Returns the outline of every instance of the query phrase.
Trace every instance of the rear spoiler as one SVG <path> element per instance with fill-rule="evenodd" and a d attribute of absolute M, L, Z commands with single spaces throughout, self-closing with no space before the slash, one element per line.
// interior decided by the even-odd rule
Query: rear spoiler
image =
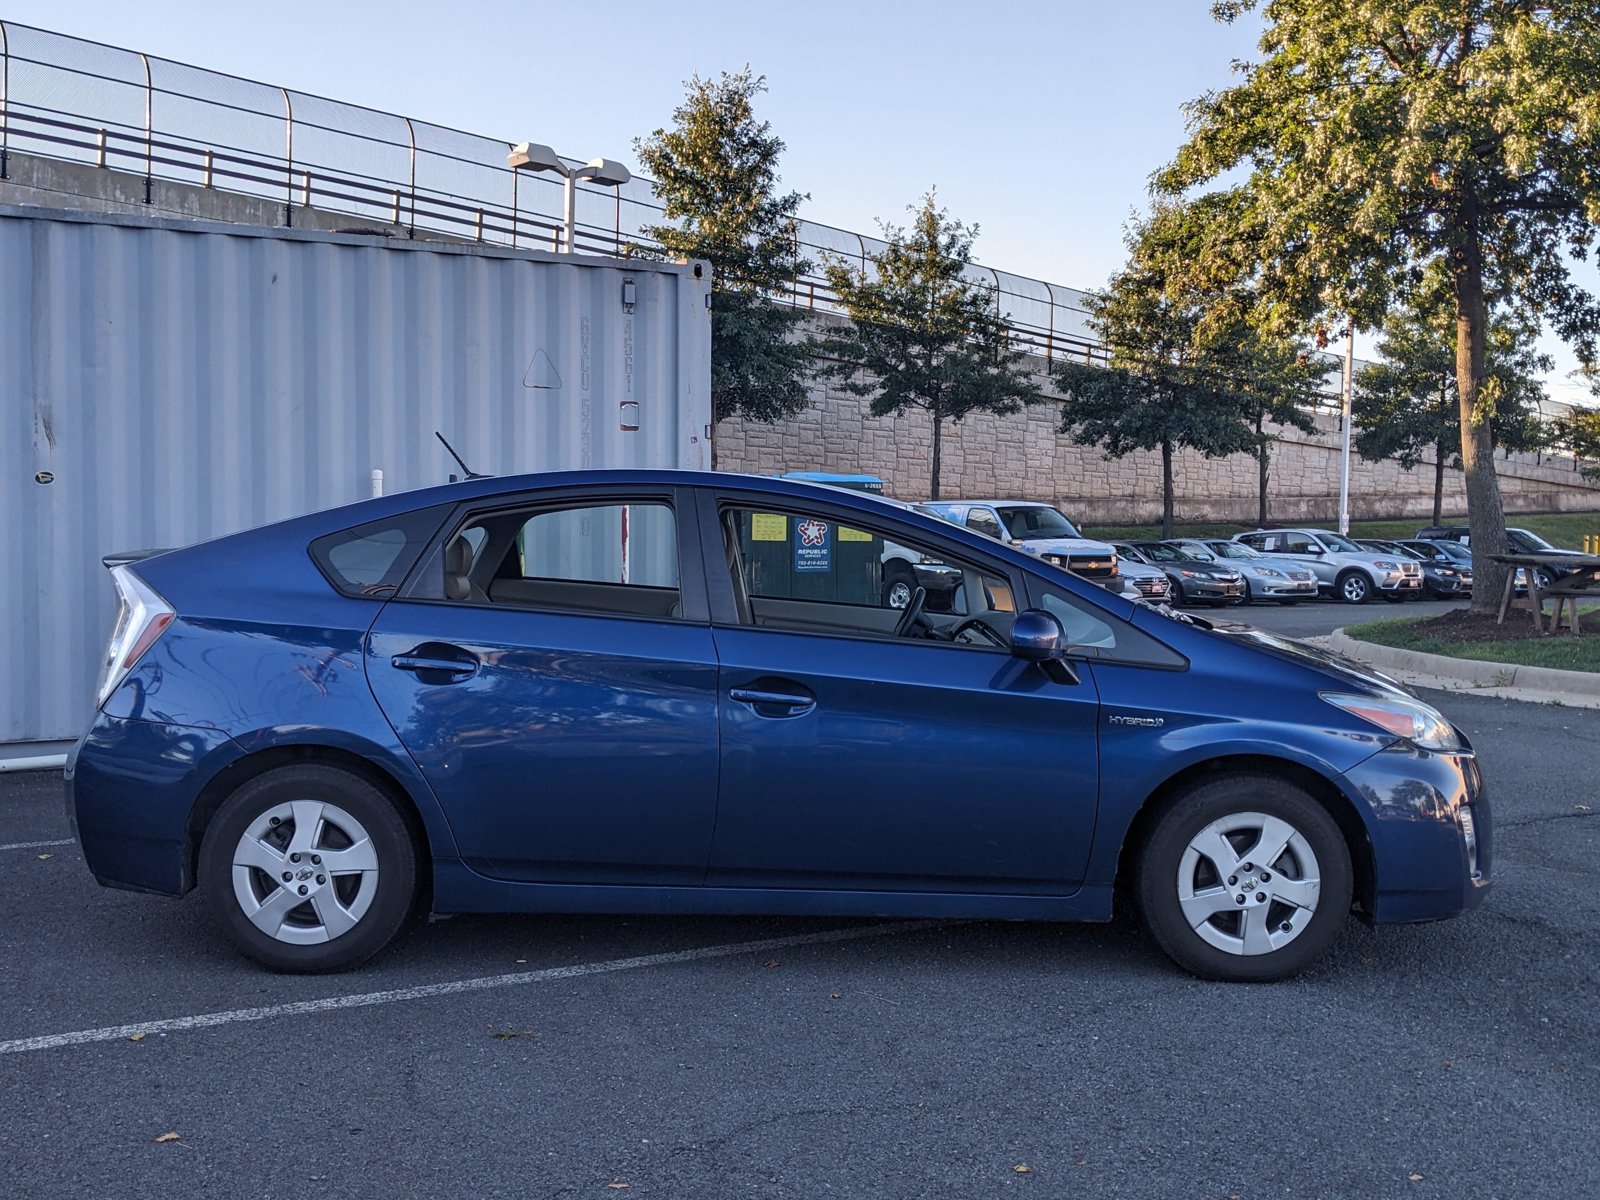
<path fill-rule="evenodd" d="M 111 569 L 122 566 L 167 553 L 174 548 L 154 548 L 148 549 L 114 552 L 102 557 L 101 561 L 107 569 Z"/>

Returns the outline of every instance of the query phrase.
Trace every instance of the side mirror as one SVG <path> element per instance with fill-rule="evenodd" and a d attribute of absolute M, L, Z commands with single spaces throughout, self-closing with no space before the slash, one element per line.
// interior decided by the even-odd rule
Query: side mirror
<path fill-rule="evenodd" d="M 1315 555 L 1324 555 L 1326 552 L 1325 548 L 1318 544 L 1313 543 L 1307 547 L 1306 552 Z"/>
<path fill-rule="evenodd" d="M 1017 614 L 1011 632 L 1010 651 L 1013 656 L 1024 661 L 1039 664 L 1049 678 L 1058 683 L 1079 683 L 1079 677 L 1075 668 L 1065 660 L 1065 633 L 1058 619 L 1046 610 L 1030 609 Z"/>

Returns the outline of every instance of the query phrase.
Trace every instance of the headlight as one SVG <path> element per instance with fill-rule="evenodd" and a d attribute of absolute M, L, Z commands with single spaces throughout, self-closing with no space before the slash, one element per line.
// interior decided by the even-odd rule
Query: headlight
<path fill-rule="evenodd" d="M 1401 569 L 1399 563 L 1385 560 L 1378 560 L 1374 562 L 1374 566 L 1381 570 L 1393 571 Z"/>
<path fill-rule="evenodd" d="M 1437 568 L 1437 573 L 1443 577 L 1456 577 L 1457 573 L 1455 570 L 1448 568 Z"/>
<path fill-rule="evenodd" d="M 1284 573 L 1269 567 L 1257 567 L 1256 572 L 1259 576 L 1271 578 L 1282 578 Z"/>
<path fill-rule="evenodd" d="M 1180 574 L 1187 578 L 1194 578 L 1198 577 L 1198 573 L 1192 570 L 1184 569 L 1180 569 Z"/>
<path fill-rule="evenodd" d="M 1436 710 L 1421 702 L 1399 697 L 1381 697 L 1323 692 L 1318 694 L 1327 702 L 1421 748 L 1448 753 L 1460 751 L 1460 743 L 1453 726 Z"/>

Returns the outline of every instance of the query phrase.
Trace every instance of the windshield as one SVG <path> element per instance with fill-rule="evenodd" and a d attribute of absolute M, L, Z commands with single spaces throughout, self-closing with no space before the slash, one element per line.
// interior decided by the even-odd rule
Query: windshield
<path fill-rule="evenodd" d="M 1550 544 L 1538 535 L 1524 529 L 1508 529 L 1509 539 L 1513 544 L 1513 548 L 1526 552 L 1533 552 L 1546 551 L 1554 549 Z"/>
<path fill-rule="evenodd" d="M 1051 537 L 1080 538 L 1080 533 L 1068 519 L 1056 509 L 1045 506 L 996 507 L 1012 539 L 1027 540 Z"/>
<path fill-rule="evenodd" d="M 1223 558 L 1234 559 L 1254 559 L 1266 557 L 1252 548 L 1240 543 L 1226 541 L 1209 543 L 1210 548 Z"/>
<path fill-rule="evenodd" d="M 1183 561 L 1186 556 L 1176 548 L 1156 543 L 1142 545 L 1139 547 L 1152 561 L 1175 562 Z"/>
<path fill-rule="evenodd" d="M 1434 547 L 1446 557 L 1457 562 L 1471 562 L 1471 553 L 1465 546 L 1456 542 L 1434 542 Z"/>
<path fill-rule="evenodd" d="M 1175 548 L 1188 557 L 1196 560 L 1210 562 L 1216 561 L 1216 555 L 1209 549 L 1199 543 L 1189 542 L 1181 542 L 1176 544 Z"/>
<path fill-rule="evenodd" d="M 1368 553 L 1365 549 L 1348 538 L 1332 532 L 1319 533 L 1320 538 L 1327 548 L 1333 551 L 1345 553 Z"/>

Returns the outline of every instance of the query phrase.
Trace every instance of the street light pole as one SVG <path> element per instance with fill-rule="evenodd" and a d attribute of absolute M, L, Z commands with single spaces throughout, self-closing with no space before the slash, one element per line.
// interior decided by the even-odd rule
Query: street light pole
<path fill-rule="evenodd" d="M 563 225 L 562 251 L 568 254 L 575 253 L 575 208 L 576 182 L 583 178 L 607 186 L 620 186 L 629 182 L 631 175 L 622 164 L 603 158 L 595 158 L 580 167 L 569 167 L 553 149 L 546 145 L 524 142 L 514 147 L 507 155 L 508 166 L 514 171 L 522 169 L 555 173 L 561 176 L 564 182 Z"/>
<path fill-rule="evenodd" d="M 1350 522 L 1349 497 L 1351 458 L 1351 434 L 1353 395 L 1354 325 L 1352 318 L 1347 328 L 1347 342 L 1343 378 L 1341 413 L 1342 438 L 1341 474 L 1338 526 L 1339 534 L 1348 535 Z"/>

